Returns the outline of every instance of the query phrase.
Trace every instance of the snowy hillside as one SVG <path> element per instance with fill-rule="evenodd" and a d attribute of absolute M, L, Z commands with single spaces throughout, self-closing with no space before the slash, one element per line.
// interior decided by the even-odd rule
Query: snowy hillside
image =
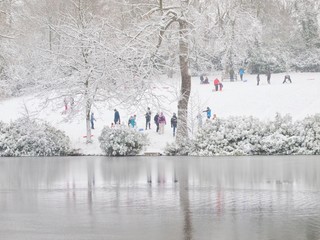
<path fill-rule="evenodd" d="M 265 75 L 260 76 L 261 81 L 259 86 L 257 86 L 256 79 L 256 75 L 244 75 L 245 82 L 238 81 L 234 82 L 223 82 L 224 87 L 221 92 L 213 92 L 213 81 L 216 77 L 221 78 L 220 74 L 209 76 L 210 84 L 204 85 L 200 84 L 199 77 L 192 77 L 192 92 L 190 100 L 190 125 L 189 123 L 190 130 L 196 133 L 197 123 L 196 116 L 200 111 L 205 121 L 205 115 L 202 111 L 210 107 L 219 119 L 231 116 L 252 116 L 260 118 L 261 120 L 274 118 L 276 112 L 283 114 L 290 113 L 294 120 L 301 119 L 309 115 L 320 112 L 320 73 L 296 73 L 290 74 L 293 83 L 282 84 L 283 79 L 285 74 L 275 74 L 271 76 L 271 85 L 267 84 Z M 80 150 L 83 154 L 101 154 L 98 139 L 103 126 L 110 125 L 113 120 L 113 109 L 98 108 L 94 110 L 96 119 L 93 140 L 93 144 L 86 144 L 84 136 L 86 133 L 85 124 L 82 114 L 72 119 L 66 118 L 66 114 L 63 114 L 64 106 L 62 102 L 52 106 L 42 109 L 40 104 L 43 99 L 35 99 L 34 97 L 28 96 L 29 97 L 13 98 L 0 101 L 1 121 L 8 122 L 26 114 L 26 109 L 28 110 L 28 114 L 37 118 L 50 122 L 56 127 L 66 132 L 72 142 L 73 147 Z M 177 111 L 177 99 L 180 81 L 178 77 L 175 79 L 167 79 L 157 85 L 154 89 L 158 96 L 164 96 L 166 100 L 163 104 L 161 108 L 150 105 L 152 113 L 151 130 L 144 131 L 145 125 L 144 111 L 140 110 L 129 110 L 125 109 L 120 106 L 115 106 L 119 111 L 122 122 L 126 125 L 130 116 L 136 114 L 138 129 L 147 133 L 151 143 L 145 150 L 147 152 L 162 152 L 167 142 L 175 141 L 170 126 L 170 120 L 172 113 Z M 153 122 L 154 113 L 158 111 L 163 111 L 166 117 L 167 122 L 164 135 L 160 135 L 155 132 L 155 126 Z M 147 109 L 147 105 L 141 109 Z"/>

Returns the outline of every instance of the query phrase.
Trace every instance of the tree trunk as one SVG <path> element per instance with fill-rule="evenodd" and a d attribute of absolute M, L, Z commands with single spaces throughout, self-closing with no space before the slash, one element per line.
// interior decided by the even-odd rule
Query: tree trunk
<path fill-rule="evenodd" d="M 180 63 L 181 81 L 181 88 L 180 97 L 178 103 L 178 118 L 177 139 L 177 143 L 178 143 L 188 138 L 188 105 L 191 89 L 191 77 L 189 73 L 189 58 L 188 53 L 189 55 L 188 33 L 187 22 L 184 20 L 179 20 L 179 31 L 180 35 L 179 42 L 179 59 Z"/>

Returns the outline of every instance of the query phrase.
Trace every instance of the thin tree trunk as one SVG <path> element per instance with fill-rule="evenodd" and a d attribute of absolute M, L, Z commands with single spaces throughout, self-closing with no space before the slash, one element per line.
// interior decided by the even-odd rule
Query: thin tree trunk
<path fill-rule="evenodd" d="M 181 88 L 180 97 L 178 103 L 178 118 L 177 139 L 177 143 L 188 138 L 188 105 L 191 89 L 191 77 L 189 73 L 189 58 L 188 53 L 189 55 L 188 33 L 187 22 L 183 20 L 179 20 L 179 31 L 180 35 L 179 44 L 179 59 L 180 63 L 181 81 Z"/>

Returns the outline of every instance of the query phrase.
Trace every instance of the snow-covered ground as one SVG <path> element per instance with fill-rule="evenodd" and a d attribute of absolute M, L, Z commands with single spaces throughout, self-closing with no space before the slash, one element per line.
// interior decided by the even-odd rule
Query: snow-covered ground
<path fill-rule="evenodd" d="M 196 115 L 204 110 L 209 106 L 218 117 L 224 117 L 240 115 L 257 117 L 261 119 L 273 119 L 277 112 L 284 114 L 289 113 L 296 120 L 320 112 L 320 73 L 294 73 L 290 74 L 293 83 L 282 84 L 285 74 L 273 74 L 271 77 L 271 85 L 267 84 L 266 75 L 260 75 L 260 86 L 256 85 L 256 75 L 244 75 L 244 82 L 239 81 L 233 82 L 223 82 L 224 87 L 222 92 L 213 92 L 213 81 L 217 76 L 220 80 L 220 74 L 209 76 L 210 84 L 201 86 L 199 77 L 192 77 L 192 91 L 190 101 L 190 105 L 191 119 L 195 120 L 190 122 L 190 129 L 196 131 Z M 33 115 L 40 119 L 46 120 L 58 128 L 65 131 L 72 141 L 72 146 L 85 154 L 101 154 L 102 152 L 99 146 L 98 137 L 102 129 L 106 125 L 111 125 L 114 114 L 113 109 L 98 109 L 94 110 L 96 119 L 93 140 L 93 144 L 86 144 L 84 136 L 86 132 L 85 127 L 85 123 L 81 115 L 71 120 L 66 119 L 62 113 L 64 107 L 62 102 L 61 106 L 49 107 L 40 111 L 39 104 L 42 100 L 29 97 L 11 98 L 0 102 L 0 120 L 6 122 L 17 119 L 26 113 L 27 108 L 30 115 Z M 152 113 L 151 130 L 142 130 L 148 134 L 151 144 L 144 150 L 147 152 L 162 152 L 167 142 L 175 141 L 170 126 L 170 119 L 173 112 L 177 112 L 177 104 L 178 88 L 180 84 L 179 78 L 175 79 L 165 79 L 161 81 L 155 90 L 159 95 L 165 96 L 166 102 L 163 103 L 162 109 L 158 109 L 154 106 L 150 106 Z M 144 129 L 145 125 L 144 112 L 131 112 L 128 110 L 117 106 L 122 121 L 126 124 L 130 116 L 136 114 L 138 129 Z M 156 111 L 163 111 L 167 119 L 167 123 L 164 135 L 158 135 L 155 131 L 155 125 L 153 122 L 153 117 Z M 202 113 L 204 121 L 206 113 Z M 145 105 L 145 109 L 149 106 Z"/>

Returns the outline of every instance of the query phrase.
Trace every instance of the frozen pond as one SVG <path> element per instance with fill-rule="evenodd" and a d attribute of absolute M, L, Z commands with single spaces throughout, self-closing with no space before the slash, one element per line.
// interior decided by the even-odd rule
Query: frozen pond
<path fill-rule="evenodd" d="M 116 239 L 131 240 L 175 240 L 186 239 L 248 240 L 252 239 L 267 240 L 320 240 L 320 156 L 279 156 L 277 157 L 217 157 L 213 158 L 153 157 L 123 158 L 89 157 L 47 158 L 0 158 L 0 239 L 11 240 L 44 240 L 48 239 L 57 240 L 68 239 L 77 240 Z"/>

